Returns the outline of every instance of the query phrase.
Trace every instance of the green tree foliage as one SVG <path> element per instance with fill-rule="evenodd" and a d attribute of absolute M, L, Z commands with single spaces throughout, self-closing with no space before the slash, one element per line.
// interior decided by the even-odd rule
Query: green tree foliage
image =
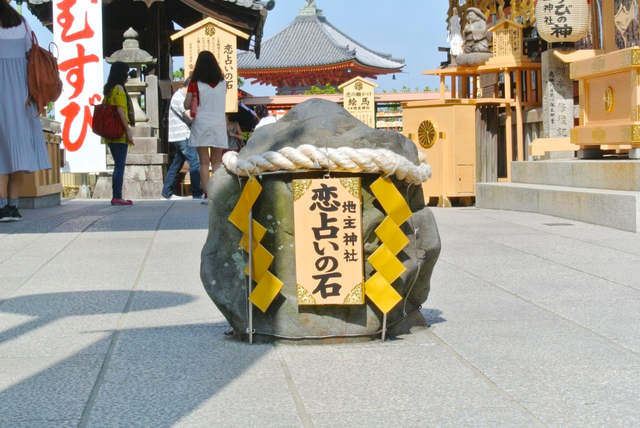
<path fill-rule="evenodd" d="M 338 89 L 330 84 L 327 84 L 322 87 L 312 86 L 311 86 L 309 90 L 304 92 L 305 95 L 324 94 L 338 94 L 342 92 L 338 90 Z"/>
<path fill-rule="evenodd" d="M 181 68 L 173 72 L 173 80 L 176 81 L 183 81 L 184 79 L 184 68 Z"/>

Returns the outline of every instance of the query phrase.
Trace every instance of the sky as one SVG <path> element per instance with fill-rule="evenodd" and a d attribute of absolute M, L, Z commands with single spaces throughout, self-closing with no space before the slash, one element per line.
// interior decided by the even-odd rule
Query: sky
<path fill-rule="evenodd" d="M 417 87 L 422 91 L 427 85 L 436 90 L 440 82 L 437 77 L 422 75 L 422 71 L 437 68 L 446 58 L 444 53 L 438 51 L 438 47 L 447 46 L 446 35 L 448 0 L 316 0 L 316 6 L 323 11 L 324 16 L 337 28 L 370 49 L 391 54 L 396 58 L 405 58 L 406 64 L 403 73 L 397 73 L 394 81 L 391 75 L 378 77 L 376 81 L 380 86 L 376 91 L 400 90 L 405 85 L 413 90 Z M 276 6 L 268 15 L 264 30 L 263 42 L 287 26 L 304 6 L 306 0 L 276 0 Z M 52 40 L 52 36 L 24 6 L 24 15 L 36 33 L 42 46 L 47 46 Z M 247 81 L 242 89 L 254 95 L 270 95 L 275 93 L 275 89 L 268 86 L 252 85 Z M 176 59 L 174 66 L 177 70 L 181 65 L 181 59 Z"/>

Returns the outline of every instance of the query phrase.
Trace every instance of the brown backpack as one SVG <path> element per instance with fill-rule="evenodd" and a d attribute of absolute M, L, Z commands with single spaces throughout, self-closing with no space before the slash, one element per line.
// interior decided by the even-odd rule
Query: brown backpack
<path fill-rule="evenodd" d="M 51 102 L 55 102 L 61 95 L 63 86 L 60 77 L 57 60 L 51 52 L 40 47 L 35 33 L 31 31 L 32 48 L 27 54 L 27 80 L 29 92 L 29 96 L 26 103 L 27 109 L 30 102 L 34 102 L 36 105 L 40 114 L 45 114 L 45 108 Z M 28 34 L 29 30 L 25 20 L 24 24 Z"/>

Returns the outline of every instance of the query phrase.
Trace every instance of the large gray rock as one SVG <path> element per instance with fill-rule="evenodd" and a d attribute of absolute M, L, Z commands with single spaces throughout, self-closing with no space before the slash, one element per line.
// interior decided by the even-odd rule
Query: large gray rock
<path fill-rule="evenodd" d="M 269 270 L 284 283 L 280 294 L 265 314 L 254 308 L 254 327 L 256 332 L 293 337 L 360 334 L 370 334 L 380 331 L 382 324 L 382 313 L 369 301 L 363 306 L 297 306 L 296 295 L 292 178 L 322 178 L 322 173 L 265 175 L 261 180 L 263 190 L 254 208 L 254 218 L 269 230 L 261 243 L 276 257 Z M 278 122 L 258 129 L 240 154 L 240 158 L 288 147 L 297 147 L 303 144 L 312 144 L 319 147 L 385 148 L 401 155 L 418 164 L 418 153 L 415 145 L 401 134 L 369 128 L 341 107 L 331 102 L 320 100 L 311 100 L 297 106 Z M 227 319 L 237 334 L 243 334 L 247 328 L 246 276 L 243 272 L 248 258 L 238 246 L 242 233 L 227 220 L 239 198 L 242 189 L 238 178 L 221 167 L 210 181 L 208 192 L 211 201 L 209 235 L 202 253 L 201 278 L 208 294 Z M 391 335 L 425 324 L 421 314 L 416 311 L 429 295 L 431 274 L 440 252 L 440 239 L 434 216 L 425 205 L 421 187 L 395 181 L 402 195 L 407 195 L 413 216 L 401 227 L 412 242 L 398 255 L 408 270 L 392 285 L 406 300 L 397 305 L 388 316 Z M 363 174 L 363 228 L 365 258 L 380 246 L 374 231 L 386 215 L 370 191 L 370 186 L 379 175 Z M 366 279 L 372 275 L 373 268 L 366 262 L 365 267 Z M 333 172 L 334 177 L 345 176 Z M 256 336 L 267 339 L 271 336 Z"/>

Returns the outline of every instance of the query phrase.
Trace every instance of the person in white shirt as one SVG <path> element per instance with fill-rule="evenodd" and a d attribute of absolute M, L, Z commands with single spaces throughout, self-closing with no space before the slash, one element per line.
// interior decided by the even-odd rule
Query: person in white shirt
<path fill-rule="evenodd" d="M 173 194 L 179 173 L 183 166 L 185 161 L 189 163 L 190 185 L 193 199 L 204 199 L 204 193 L 201 186 L 200 171 L 200 164 L 197 152 L 195 148 L 188 145 L 190 136 L 191 117 L 188 111 L 184 107 L 184 102 L 190 80 L 191 79 L 187 79 L 179 90 L 175 92 L 170 102 L 169 117 L 169 136 L 168 141 L 174 145 L 175 155 L 172 163 L 168 170 L 164 185 L 162 191 L 162 196 L 167 199 L 176 199 L 180 198 Z"/>
<path fill-rule="evenodd" d="M 260 117 L 260 122 L 256 125 L 255 130 L 263 126 L 275 123 L 277 122 L 277 118 L 271 115 L 268 109 L 265 105 L 257 106 L 255 111 L 258 117 Z"/>

